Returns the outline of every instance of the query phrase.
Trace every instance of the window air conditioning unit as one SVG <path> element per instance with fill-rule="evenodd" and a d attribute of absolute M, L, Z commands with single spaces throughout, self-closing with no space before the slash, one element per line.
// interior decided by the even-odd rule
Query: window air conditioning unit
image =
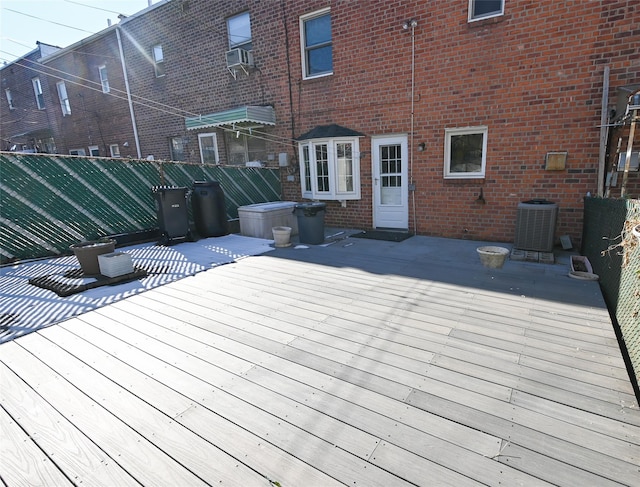
<path fill-rule="evenodd" d="M 244 49 L 240 48 L 236 48 L 228 51 L 226 53 L 227 68 L 234 76 L 238 69 L 240 69 L 246 73 L 244 74 L 248 74 L 248 68 L 254 66 L 253 57 L 253 53 Z"/>

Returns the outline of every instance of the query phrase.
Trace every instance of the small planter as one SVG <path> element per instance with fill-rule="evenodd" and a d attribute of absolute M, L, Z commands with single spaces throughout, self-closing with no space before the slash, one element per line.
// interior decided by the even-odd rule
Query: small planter
<path fill-rule="evenodd" d="M 99 275 L 100 271 L 98 255 L 114 252 L 116 240 L 110 239 L 106 239 L 104 240 L 91 241 L 78 243 L 70 246 L 70 248 L 74 253 L 85 275 Z"/>
<path fill-rule="evenodd" d="M 477 248 L 477 253 L 479 254 L 481 262 L 485 267 L 492 268 L 502 268 L 510 252 L 507 248 L 495 246 L 486 246 Z"/>
<path fill-rule="evenodd" d="M 290 240 L 292 228 L 283 226 L 279 226 L 277 227 L 273 227 L 272 230 L 274 239 L 274 243 L 275 247 L 287 247 L 291 245 L 291 241 Z"/>

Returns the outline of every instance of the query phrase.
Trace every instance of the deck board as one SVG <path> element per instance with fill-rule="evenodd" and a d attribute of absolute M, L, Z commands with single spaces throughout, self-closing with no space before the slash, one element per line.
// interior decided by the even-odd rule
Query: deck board
<path fill-rule="evenodd" d="M 549 301 L 550 287 L 589 287 L 550 267 L 525 265 L 520 273 L 489 271 L 465 262 L 458 271 L 439 264 L 424 265 L 423 249 L 409 241 L 385 246 L 385 254 L 362 252 L 377 242 L 298 252 L 293 249 L 239 260 L 130 297 L 0 345 L 0 424 L 15 447 L 4 459 L 10 471 L 1 478 L 11 486 L 29 479 L 55 485 L 189 485 L 304 486 L 357 485 L 375 486 L 486 485 L 635 485 L 640 461 L 640 415 L 608 315 L 599 303 Z M 401 250 L 405 244 L 416 251 L 412 256 Z"/>
<path fill-rule="evenodd" d="M 161 450 L 152 442 L 102 407 L 100 403 L 90 398 L 24 348 L 32 346 L 35 352 L 37 342 L 44 340 L 40 335 L 33 333 L 22 338 L 20 347 L 13 342 L 2 344 L 2 360 L 24 379 L 48 402 L 68 420 L 73 422 L 89 439 L 95 443 L 137 480 L 148 485 L 167 483 L 178 485 L 207 485 L 204 482 Z M 91 375 L 90 380 L 99 378 L 98 374 L 91 374 L 87 367 L 82 367 L 77 373 Z M 56 353 L 47 356 L 50 361 L 55 361 Z M 76 447 L 63 449 L 77 451 Z M 130 421 L 133 417 L 124 416 Z"/>

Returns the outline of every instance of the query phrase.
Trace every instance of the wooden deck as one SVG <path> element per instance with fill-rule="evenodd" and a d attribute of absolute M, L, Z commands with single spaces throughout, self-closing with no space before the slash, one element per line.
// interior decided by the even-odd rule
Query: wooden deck
<path fill-rule="evenodd" d="M 593 295 L 598 284 L 571 280 L 555 266 L 509 262 L 502 271 L 490 271 L 453 256 L 437 265 L 426 265 L 417 236 L 403 243 L 366 242 L 300 251 L 285 249 L 215 268 L 112 304 L 0 345 L 0 478 L 8 485 L 282 486 L 513 485 L 640 485 L 640 413 L 606 309 Z"/>

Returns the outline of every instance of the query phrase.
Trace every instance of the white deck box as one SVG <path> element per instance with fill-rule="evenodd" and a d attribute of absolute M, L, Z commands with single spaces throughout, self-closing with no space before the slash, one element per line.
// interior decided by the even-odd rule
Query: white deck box
<path fill-rule="evenodd" d="M 98 255 L 98 261 L 101 274 L 108 277 L 116 277 L 134 272 L 131 255 L 124 252 L 113 252 L 100 255 Z"/>
<path fill-rule="evenodd" d="M 272 228 L 279 226 L 291 227 L 292 230 L 291 235 L 298 235 L 298 225 L 297 218 L 294 213 L 296 202 L 286 201 L 284 202 L 269 202 L 243 206 L 238 208 L 241 235 L 266 239 L 273 240 Z"/>

